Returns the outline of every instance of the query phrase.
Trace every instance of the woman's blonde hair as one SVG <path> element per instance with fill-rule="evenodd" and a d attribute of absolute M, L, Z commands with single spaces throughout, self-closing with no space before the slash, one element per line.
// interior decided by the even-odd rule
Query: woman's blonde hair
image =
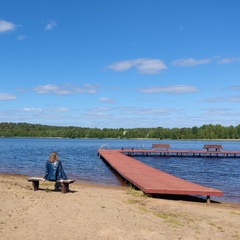
<path fill-rule="evenodd" d="M 52 152 L 50 156 L 49 155 L 49 160 L 50 162 L 54 162 L 58 160 L 58 157 L 56 152 Z"/>

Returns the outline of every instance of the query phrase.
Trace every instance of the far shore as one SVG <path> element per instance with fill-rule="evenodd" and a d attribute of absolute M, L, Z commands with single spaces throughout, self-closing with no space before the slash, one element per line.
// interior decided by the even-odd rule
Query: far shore
<path fill-rule="evenodd" d="M 27 137 L 29 136 L 24 137 L 12 136 L 8 137 L 4 136 L 0 136 L 0 138 L 25 138 L 44 139 L 55 139 L 53 138 L 62 139 L 92 139 L 109 140 L 120 140 L 118 139 L 125 140 L 147 140 L 145 141 L 149 140 L 154 141 L 152 140 L 161 141 L 240 141 L 240 139 L 169 139 L 151 138 L 99 138 L 95 137 L 91 138 L 86 137 L 82 138 L 78 138 L 60 137 Z"/>

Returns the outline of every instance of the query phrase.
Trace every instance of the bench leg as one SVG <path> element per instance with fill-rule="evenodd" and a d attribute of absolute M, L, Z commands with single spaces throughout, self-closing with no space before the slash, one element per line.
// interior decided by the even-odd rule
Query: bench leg
<path fill-rule="evenodd" d="M 62 193 L 66 193 L 69 192 L 69 183 L 62 183 L 62 188 L 61 189 Z"/>
<path fill-rule="evenodd" d="M 39 181 L 33 181 L 32 184 L 34 192 L 35 191 L 39 190 Z"/>

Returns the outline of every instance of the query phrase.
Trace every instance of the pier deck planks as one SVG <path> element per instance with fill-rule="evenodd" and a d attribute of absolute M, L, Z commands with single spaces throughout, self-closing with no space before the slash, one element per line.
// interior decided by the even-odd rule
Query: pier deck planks
<path fill-rule="evenodd" d="M 98 152 L 99 156 L 103 159 L 124 178 L 131 183 L 140 189 L 145 193 L 150 194 L 168 194 L 187 195 L 206 196 L 210 199 L 210 196 L 220 196 L 224 195 L 222 191 L 207 187 L 184 180 L 176 177 L 167 173 L 151 167 L 131 157 L 125 155 L 119 150 L 99 149 Z"/>

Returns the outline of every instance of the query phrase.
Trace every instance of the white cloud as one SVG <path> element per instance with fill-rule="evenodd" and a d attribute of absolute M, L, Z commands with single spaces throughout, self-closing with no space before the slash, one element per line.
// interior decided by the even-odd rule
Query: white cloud
<path fill-rule="evenodd" d="M 68 90 L 63 89 L 55 85 L 48 84 L 46 85 L 41 85 L 33 88 L 33 90 L 39 94 L 43 94 L 52 93 L 59 95 L 71 94 L 70 93 L 70 91 Z"/>
<path fill-rule="evenodd" d="M 119 109 L 124 113 L 122 114 L 133 115 L 145 115 L 147 116 L 152 115 L 156 116 L 157 115 L 167 115 L 176 112 L 180 111 L 178 110 L 180 109 L 164 108 L 146 108 L 128 107 L 127 107 Z"/>
<path fill-rule="evenodd" d="M 117 101 L 115 99 L 107 98 L 104 97 L 102 98 L 97 99 L 101 102 L 106 103 L 114 103 Z"/>
<path fill-rule="evenodd" d="M 113 63 L 113 64 L 106 66 L 106 69 L 110 69 L 112 70 L 122 72 L 120 71 L 125 71 L 133 67 L 137 69 L 139 73 L 148 74 L 156 74 L 163 70 L 167 68 L 163 61 L 159 59 L 151 59 L 145 58 L 141 58 L 139 59 L 127 60 Z"/>
<path fill-rule="evenodd" d="M 202 102 L 214 103 L 219 102 L 227 102 L 236 103 L 240 102 L 240 96 L 238 95 L 234 96 L 226 96 L 228 97 L 221 96 L 223 97 L 209 98 L 203 99 Z"/>
<path fill-rule="evenodd" d="M 240 96 L 233 96 L 228 98 L 228 102 L 240 102 Z"/>
<path fill-rule="evenodd" d="M 10 22 L 4 21 L 5 20 L 0 20 L 0 33 L 3 32 L 14 31 L 16 27 L 16 25 Z"/>
<path fill-rule="evenodd" d="M 160 92 L 176 94 L 188 93 L 197 92 L 198 90 L 197 88 L 193 86 L 181 85 L 176 85 L 174 86 L 162 86 L 164 87 L 159 86 L 146 88 L 139 89 L 140 92 L 147 93 L 160 93 Z"/>
<path fill-rule="evenodd" d="M 218 59 L 217 63 L 220 64 L 225 64 L 229 63 L 236 62 L 240 61 L 240 57 L 237 57 L 233 58 L 222 58 Z"/>
<path fill-rule="evenodd" d="M 205 109 L 205 113 L 203 113 L 207 115 L 208 116 L 212 116 L 210 115 L 215 116 L 217 115 L 222 116 L 228 116 L 232 115 L 235 116 L 240 114 L 238 113 L 236 113 L 233 109 L 229 108 L 207 108 L 209 109 Z"/>
<path fill-rule="evenodd" d="M 68 84 L 60 86 L 52 85 L 53 84 L 48 84 L 46 85 L 40 85 L 33 88 L 33 92 L 34 91 L 39 94 L 51 94 L 64 95 L 76 93 L 96 93 L 98 86 L 98 85 L 85 84 L 82 88 L 78 86 Z"/>
<path fill-rule="evenodd" d="M 240 91 L 240 85 L 236 85 L 228 87 L 232 90 L 236 91 Z"/>
<path fill-rule="evenodd" d="M 42 109 L 40 108 L 29 108 L 25 107 L 27 108 L 23 108 L 22 111 L 27 112 L 42 112 Z"/>
<path fill-rule="evenodd" d="M 109 109 L 107 108 L 92 108 L 88 110 L 86 114 L 82 114 L 84 115 L 81 117 L 88 118 L 86 119 L 90 118 L 97 119 L 95 118 L 99 119 L 98 117 L 104 118 L 109 116 L 109 111 L 108 113 Z"/>
<path fill-rule="evenodd" d="M 211 62 L 211 59 L 200 59 L 198 60 L 193 58 L 190 58 L 186 59 L 178 59 L 172 62 L 173 65 L 176 66 L 183 66 L 183 67 L 187 66 L 191 66 L 203 64 L 207 64 Z"/>
<path fill-rule="evenodd" d="M 68 112 L 68 109 L 63 107 L 51 108 L 41 109 L 43 108 L 32 108 L 26 107 L 22 109 L 23 112 L 36 113 L 42 113 L 51 112 L 51 113 L 55 112 L 59 113 L 57 112 Z"/>
<path fill-rule="evenodd" d="M 107 66 L 106 68 L 109 69 L 116 71 L 120 71 L 119 72 L 128 70 L 129 69 L 133 66 L 134 66 L 134 62 L 133 61 L 135 60 L 130 60 L 126 61 L 116 62 L 112 64 Z"/>
<path fill-rule="evenodd" d="M 83 88 L 76 88 L 76 92 L 81 93 L 85 92 L 88 93 L 96 93 L 98 88 L 98 84 L 84 84 Z"/>
<path fill-rule="evenodd" d="M 53 20 L 51 21 L 46 25 L 45 30 L 52 30 L 55 26 L 56 28 L 57 24 L 56 21 Z"/>
<path fill-rule="evenodd" d="M 52 109 L 52 111 L 57 112 L 68 112 L 68 108 L 61 107 L 57 107 L 59 108 Z"/>
<path fill-rule="evenodd" d="M 0 93 L 0 101 L 15 100 L 16 98 L 16 96 L 4 93 Z"/>
<path fill-rule="evenodd" d="M 220 102 L 224 101 L 225 99 L 225 97 L 216 97 L 214 98 L 206 98 L 201 100 L 201 102 L 213 103 Z"/>

